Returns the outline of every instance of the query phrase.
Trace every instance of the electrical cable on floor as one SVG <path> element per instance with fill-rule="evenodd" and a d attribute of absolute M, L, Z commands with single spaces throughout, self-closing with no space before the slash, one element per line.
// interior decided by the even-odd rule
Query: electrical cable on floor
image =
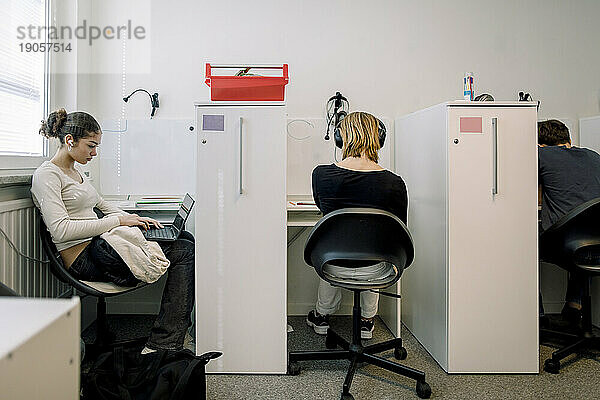
<path fill-rule="evenodd" d="M 32 257 L 26 255 L 20 252 L 2 228 L 0 228 L 0 232 L 5 238 L 8 242 L 9 246 L 15 250 L 15 252 L 26 259 L 46 264 L 49 263 L 49 260 L 42 260 Z"/>

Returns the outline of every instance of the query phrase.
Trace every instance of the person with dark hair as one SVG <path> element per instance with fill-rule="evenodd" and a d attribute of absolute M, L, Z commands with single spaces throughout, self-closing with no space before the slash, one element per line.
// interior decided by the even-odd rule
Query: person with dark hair
<path fill-rule="evenodd" d="M 549 228 L 563 216 L 576 207 L 590 200 L 600 197 L 600 154 L 588 149 L 572 146 L 568 128 L 561 122 L 557 120 L 546 120 L 538 123 L 538 148 L 539 188 L 541 207 L 541 220 L 540 233 Z M 564 307 L 562 313 L 565 318 L 571 322 L 578 323 L 581 317 L 582 279 L 586 279 L 573 272 L 570 272 Z"/>
<path fill-rule="evenodd" d="M 60 146 L 53 158 L 45 162 L 34 172 L 31 191 L 34 203 L 39 210 L 66 267 L 73 276 L 80 280 L 112 282 L 122 286 L 134 286 L 140 282 L 119 254 L 101 235 L 120 226 L 148 228 L 152 225 L 158 227 L 163 226 L 154 219 L 126 213 L 102 199 L 95 189 L 75 167 L 75 163 L 85 164 L 97 155 L 97 148 L 101 143 L 102 131 L 96 120 L 90 115 L 84 112 L 67 113 L 63 108 L 50 114 L 47 121 L 43 121 L 39 133 L 48 138 L 58 138 Z M 194 237 L 188 232 L 183 232 L 175 242 L 161 243 L 155 247 L 168 261 L 167 279 L 162 298 L 160 310 L 143 353 L 148 353 L 159 349 L 174 350 L 182 348 L 187 330 L 191 323 L 191 313 L 194 301 L 194 282 L 195 252 Z M 99 219 L 93 208 L 99 209 L 105 216 Z"/>
<path fill-rule="evenodd" d="M 339 124 L 339 131 L 343 141 L 341 162 L 334 164 L 317 166 L 312 172 L 312 190 L 315 203 L 324 215 L 339 209 L 349 207 L 363 207 L 380 209 L 393 213 L 406 224 L 407 218 L 408 197 L 405 184 L 401 177 L 377 164 L 380 147 L 379 122 L 373 115 L 362 112 L 354 112 L 347 115 Z M 307 314 L 306 322 L 318 334 L 325 335 L 329 326 L 329 316 L 338 310 L 341 302 L 340 287 L 333 286 L 320 278 L 316 307 Z M 361 339 L 371 339 L 374 328 L 373 318 L 377 314 L 379 293 L 364 290 L 360 295 L 361 315 Z M 356 269 L 350 269 L 330 265 L 325 272 L 340 277 L 349 278 L 379 274 L 383 277 L 392 272 L 388 263 L 380 263 L 375 265 Z"/>
<path fill-rule="evenodd" d="M 557 120 L 547 120 L 545 121 L 538 122 L 538 144 L 542 146 L 555 146 L 560 145 L 571 144 L 571 142 L 568 128 L 561 122 Z"/>

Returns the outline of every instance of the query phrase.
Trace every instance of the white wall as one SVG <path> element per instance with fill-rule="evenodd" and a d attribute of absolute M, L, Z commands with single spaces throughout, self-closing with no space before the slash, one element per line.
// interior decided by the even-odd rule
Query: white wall
<path fill-rule="evenodd" d="M 541 102 L 540 117 L 560 116 L 573 119 L 598 114 L 600 104 L 600 55 L 595 38 L 600 37 L 600 2 L 595 0 L 563 1 L 558 0 L 500 1 L 485 0 L 423 1 L 255 1 L 251 2 L 179 0 L 175 3 L 151 0 L 151 73 L 126 76 L 128 91 L 139 86 L 161 93 L 161 106 L 157 116 L 165 118 L 187 118 L 192 116 L 192 101 L 208 100 L 209 89 L 203 82 L 205 61 L 225 63 L 268 63 L 287 62 L 290 66 L 290 83 L 287 88 L 287 100 L 290 116 L 322 117 L 326 99 L 338 89 L 350 99 L 352 109 L 365 109 L 391 118 L 440 102 L 461 97 L 464 71 L 474 71 L 476 92 L 490 92 L 498 99 L 515 99 L 519 90 L 528 91 Z M 121 75 L 94 75 L 90 92 L 80 94 L 81 99 L 100 119 L 120 116 Z M 145 117 L 149 110 L 146 100 L 140 97 L 126 106 L 129 117 Z M 92 53 L 92 63 L 100 62 L 104 54 Z"/>
<path fill-rule="evenodd" d="M 574 121 L 573 143 L 578 143 L 578 118 L 600 114 L 600 53 L 598 49 L 600 2 L 596 0 L 561 1 L 557 0 L 537 0 L 371 1 L 212 1 L 181 0 L 170 2 L 150 1 L 151 23 L 148 39 L 151 43 L 150 74 L 125 73 L 126 93 L 140 87 L 159 92 L 161 105 L 156 118 L 193 118 L 192 102 L 209 100 L 209 89 L 204 83 L 204 63 L 289 63 L 290 82 L 286 90 L 289 117 L 319 118 L 324 116 L 325 101 L 337 90 L 349 98 L 352 110 L 367 110 L 384 117 L 393 118 L 443 101 L 461 98 L 463 74 L 467 71 L 474 72 L 476 93 L 487 92 L 499 100 L 514 100 L 520 90 L 530 92 L 535 100 L 541 100 L 539 118 L 560 117 Z M 121 117 L 123 77 L 119 74 L 93 74 L 79 83 L 77 96 L 78 104 L 101 120 Z M 150 113 L 149 100 L 140 95 L 131 100 L 124 109 L 127 118 L 144 118 Z M 101 63 L 114 56 L 92 48 L 83 63 Z M 96 13 L 106 20 L 112 12 L 98 3 L 89 11 L 92 22 Z M 129 42 L 125 57 L 131 70 L 135 43 Z M 560 308 L 561 294 L 552 294 L 543 300 Z M 123 19 L 124 15 L 114 15 L 115 21 Z M 136 20 L 135 12 L 129 18 Z"/>

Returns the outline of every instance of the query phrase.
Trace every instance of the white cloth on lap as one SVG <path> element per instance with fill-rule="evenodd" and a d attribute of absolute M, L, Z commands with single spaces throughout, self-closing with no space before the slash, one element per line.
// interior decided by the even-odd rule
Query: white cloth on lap
<path fill-rule="evenodd" d="M 146 240 L 139 228 L 126 226 L 119 226 L 100 235 L 121 257 L 136 278 L 144 282 L 152 283 L 158 280 L 167 270 L 170 264 L 164 253 L 158 243 Z"/>

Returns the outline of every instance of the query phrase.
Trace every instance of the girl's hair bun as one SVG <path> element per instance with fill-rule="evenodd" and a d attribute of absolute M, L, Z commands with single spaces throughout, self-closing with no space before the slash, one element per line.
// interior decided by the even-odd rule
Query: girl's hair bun
<path fill-rule="evenodd" d="M 66 121 L 67 117 L 66 109 L 62 108 L 51 113 L 48 117 L 47 121 L 42 121 L 41 126 L 39 132 L 41 134 L 46 138 L 59 137 L 62 129 Z"/>

